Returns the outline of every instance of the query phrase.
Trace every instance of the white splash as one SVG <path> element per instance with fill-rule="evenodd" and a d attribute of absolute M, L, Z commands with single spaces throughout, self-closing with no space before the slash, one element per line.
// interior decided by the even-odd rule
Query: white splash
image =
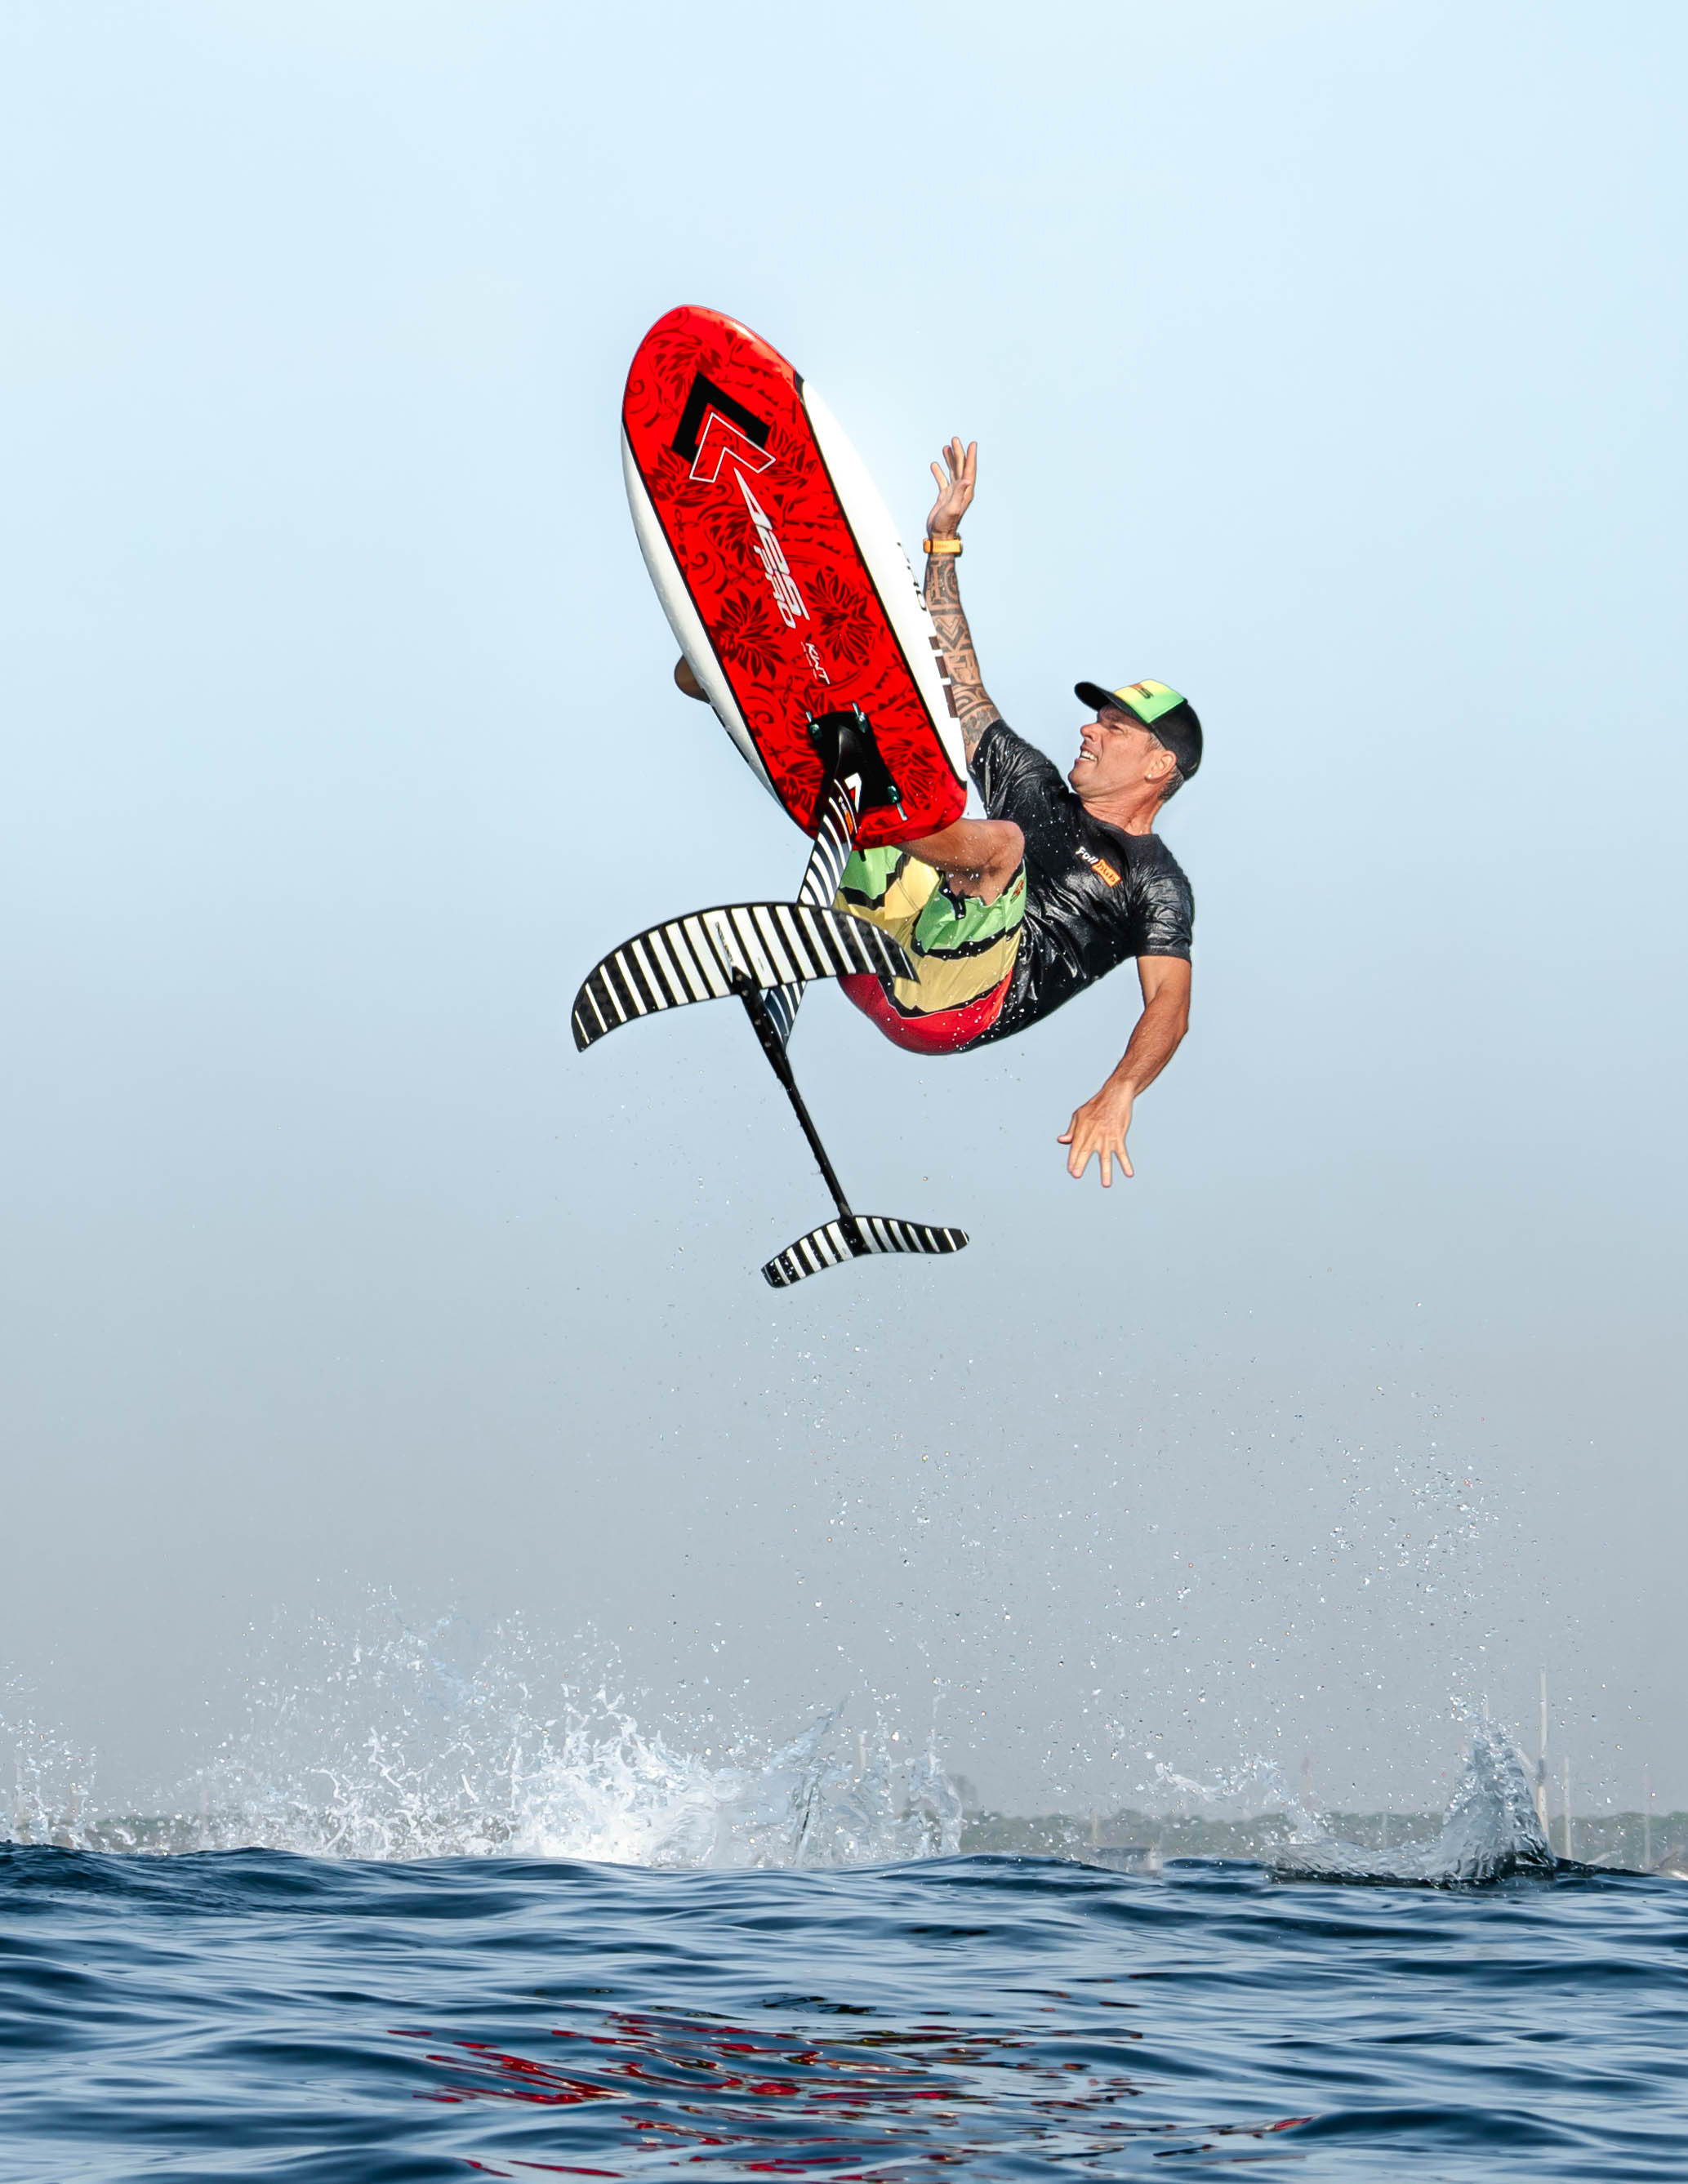
<path fill-rule="evenodd" d="M 1474 1724 L 1468 1765 L 1436 1836 L 1383 1848 L 1348 1843 L 1322 1831 L 1317 1824 L 1298 1827 L 1293 1838 L 1273 1849 L 1268 1862 L 1279 1877 L 1314 1880 L 1345 1880 L 1446 1886 L 1491 1880 L 1515 1873 L 1550 1870 L 1557 1863 L 1535 1810 L 1522 1757 L 1507 1732 L 1485 1719 Z"/>
<path fill-rule="evenodd" d="M 0 1686 L 0 1750 L 8 1751 L 10 1779 L 0 1791 L 0 1838 L 78 1847 L 93 1808 L 95 1769 L 92 1757 L 36 1720 L 17 1683 Z"/>
<path fill-rule="evenodd" d="M 648 1730 L 604 1680 L 572 1687 L 552 1670 L 517 1623 L 499 1626 L 465 1664 L 463 1629 L 448 1620 L 419 1633 L 391 1618 L 374 1635 L 346 1641 L 324 1624 L 309 1634 L 309 1673 L 275 1675 L 253 1685 L 248 1723 L 192 1780 L 168 1794 L 158 1819 L 86 1819 L 87 1797 L 66 1805 L 63 1768 L 42 1770 L 16 1809 L 14 1839 L 88 1848 L 180 1852 L 259 1847 L 319 1857 L 389 1860 L 495 1855 L 678 1867 L 844 1865 L 952 1854 L 960 1846 L 962 1807 L 931 1739 L 912 1740 L 877 1716 L 852 1729 L 840 1704 L 784 1741 L 721 1732 L 711 1716 L 686 1732 Z"/>

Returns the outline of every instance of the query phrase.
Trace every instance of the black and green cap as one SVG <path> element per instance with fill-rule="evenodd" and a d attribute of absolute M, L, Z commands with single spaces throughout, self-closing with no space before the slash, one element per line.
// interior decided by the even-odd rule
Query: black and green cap
<path fill-rule="evenodd" d="M 1112 690 L 1094 682 L 1082 682 L 1073 686 L 1078 699 L 1099 710 L 1111 707 L 1128 714 L 1150 732 L 1173 754 L 1181 776 L 1187 780 L 1199 769 L 1204 745 L 1201 722 L 1189 701 L 1175 690 L 1158 681 L 1145 680 Z"/>

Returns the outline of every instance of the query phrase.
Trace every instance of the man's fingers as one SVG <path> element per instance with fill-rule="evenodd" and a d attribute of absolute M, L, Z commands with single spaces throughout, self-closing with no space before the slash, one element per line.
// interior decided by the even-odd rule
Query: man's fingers
<path fill-rule="evenodd" d="M 943 465 L 934 462 L 929 466 L 939 490 L 940 507 L 948 503 L 952 513 L 964 512 L 972 497 L 975 488 L 977 443 L 965 446 L 955 436 L 943 448 Z"/>
<path fill-rule="evenodd" d="M 1114 1164 L 1117 1161 L 1121 1174 L 1128 1178 L 1134 1173 L 1123 1139 L 1117 1133 L 1111 1135 L 1088 1128 L 1082 1134 L 1071 1128 L 1058 1142 L 1071 1143 L 1072 1150 L 1067 1162 L 1068 1173 L 1076 1179 L 1083 1178 L 1093 1153 L 1097 1159 L 1100 1181 L 1104 1188 L 1111 1188 Z"/>
<path fill-rule="evenodd" d="M 1103 1188 L 1111 1188 L 1115 1162 L 1123 1178 L 1131 1178 L 1134 1172 L 1126 1150 L 1125 1128 L 1105 1112 L 1091 1112 L 1103 1105 L 1099 1100 L 1077 1110 L 1066 1128 L 1059 1135 L 1056 1142 L 1071 1147 L 1067 1164 L 1069 1174 L 1077 1180 L 1085 1174 L 1092 1154 L 1097 1157 L 1099 1178 Z"/>

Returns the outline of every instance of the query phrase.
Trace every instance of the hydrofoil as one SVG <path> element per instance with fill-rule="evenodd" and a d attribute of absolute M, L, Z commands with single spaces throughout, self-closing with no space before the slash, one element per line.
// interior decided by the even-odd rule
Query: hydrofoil
<path fill-rule="evenodd" d="M 749 766 L 813 843 L 794 900 L 720 905 L 651 927 L 602 959 L 582 983 L 572 1011 L 575 1043 L 582 1051 L 623 1023 L 702 1000 L 738 999 L 789 1102 L 834 1201 L 835 1214 L 763 1265 L 767 1282 L 782 1288 L 850 1259 L 897 1253 L 953 1254 L 968 1241 L 959 1228 L 856 1212 L 850 1206 L 794 1079 L 788 1049 L 805 985 L 818 978 L 863 972 L 886 978 L 913 974 L 905 950 L 878 928 L 833 906 L 852 848 L 916 839 L 954 822 L 966 805 L 966 766 L 935 632 L 888 512 L 861 462 L 818 395 L 769 343 L 722 314 L 685 306 L 662 318 L 641 343 L 629 373 L 622 413 L 624 475 L 643 558 L 691 676 Z"/>

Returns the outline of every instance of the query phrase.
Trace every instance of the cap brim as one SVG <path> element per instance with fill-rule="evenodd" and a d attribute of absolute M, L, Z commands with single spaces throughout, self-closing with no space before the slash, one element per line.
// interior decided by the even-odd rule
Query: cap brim
<path fill-rule="evenodd" d="M 1127 710 L 1113 692 L 1091 682 L 1081 682 L 1074 685 L 1075 694 L 1082 702 L 1099 710 L 1111 708 L 1117 710 Z"/>

